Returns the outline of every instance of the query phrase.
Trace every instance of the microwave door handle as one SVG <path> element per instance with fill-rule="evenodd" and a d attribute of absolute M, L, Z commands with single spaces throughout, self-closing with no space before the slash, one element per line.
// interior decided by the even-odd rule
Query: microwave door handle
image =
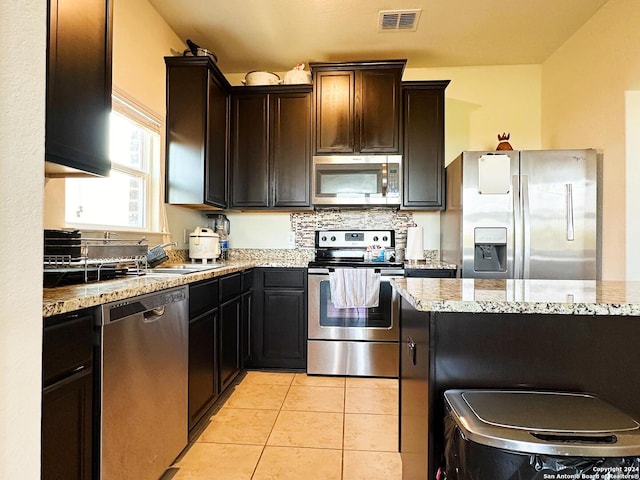
<path fill-rule="evenodd" d="M 387 195 L 388 177 L 388 170 L 383 165 L 382 172 L 382 192 L 381 192 L 383 197 Z"/>

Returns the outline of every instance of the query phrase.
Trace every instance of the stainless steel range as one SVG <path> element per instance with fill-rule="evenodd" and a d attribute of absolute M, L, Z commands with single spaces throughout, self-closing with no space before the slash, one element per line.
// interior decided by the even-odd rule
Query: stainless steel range
<path fill-rule="evenodd" d="M 391 230 L 322 230 L 315 233 L 315 259 L 308 264 L 308 351 L 307 374 L 391 377 L 398 377 L 399 328 L 398 324 L 399 312 L 398 297 L 389 282 L 390 278 L 404 276 L 403 264 L 395 261 L 395 232 Z M 367 275 L 374 274 L 368 278 L 379 278 L 376 306 L 359 306 L 340 308 L 332 298 L 332 287 L 331 282 L 335 281 L 331 273 L 351 273 L 351 269 L 368 269 Z M 360 285 L 341 284 L 346 288 L 360 288 Z M 362 274 L 354 277 L 362 279 Z"/>

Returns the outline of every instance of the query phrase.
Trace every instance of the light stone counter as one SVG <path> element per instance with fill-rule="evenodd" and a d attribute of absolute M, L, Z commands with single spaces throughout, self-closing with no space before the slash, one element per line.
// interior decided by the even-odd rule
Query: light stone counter
<path fill-rule="evenodd" d="M 424 261 L 414 262 L 404 261 L 404 269 L 421 270 L 431 270 L 435 269 L 440 270 L 454 270 L 457 268 L 455 264 L 446 263 L 439 260 L 430 260 L 428 259 Z"/>
<path fill-rule="evenodd" d="M 306 268 L 307 263 L 296 259 L 289 260 L 281 259 L 275 261 L 261 260 L 233 260 L 225 263 L 225 266 L 212 270 L 182 275 L 150 273 L 142 276 L 136 276 L 106 281 L 49 288 L 43 289 L 43 318 L 116 301 L 169 288 L 230 274 L 254 267 L 292 268 Z"/>
<path fill-rule="evenodd" d="M 397 291 L 418 311 L 484 313 L 516 313 L 586 315 L 640 316 L 640 282 L 557 280 L 512 280 L 403 278 L 390 280 Z"/>

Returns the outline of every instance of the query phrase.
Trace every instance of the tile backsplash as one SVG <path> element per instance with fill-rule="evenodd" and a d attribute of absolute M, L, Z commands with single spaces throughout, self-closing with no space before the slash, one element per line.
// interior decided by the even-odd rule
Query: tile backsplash
<path fill-rule="evenodd" d="M 407 228 L 414 225 L 414 216 L 412 212 L 379 207 L 363 209 L 342 209 L 338 208 L 328 209 L 320 209 L 315 211 L 290 213 L 289 217 L 291 230 L 295 236 L 295 247 L 286 249 L 274 248 L 255 248 L 251 247 L 236 248 L 232 239 L 229 252 L 231 260 L 290 261 L 294 260 L 302 264 L 312 259 L 314 255 L 314 238 L 316 230 L 331 229 L 389 229 L 395 231 L 396 247 L 401 259 L 406 247 L 407 235 Z M 171 262 L 189 261 L 187 250 L 168 250 Z M 426 261 L 434 261 L 439 259 L 439 250 L 424 250 Z"/>
<path fill-rule="evenodd" d="M 332 229 L 390 229 L 395 230 L 396 248 L 402 250 L 406 248 L 407 234 L 407 228 L 414 225 L 413 212 L 386 208 L 348 209 L 321 209 L 311 212 L 290 213 L 291 230 L 295 233 L 296 248 L 314 248 L 314 234 L 315 230 Z M 439 251 L 424 251 L 427 259 L 437 258 Z"/>

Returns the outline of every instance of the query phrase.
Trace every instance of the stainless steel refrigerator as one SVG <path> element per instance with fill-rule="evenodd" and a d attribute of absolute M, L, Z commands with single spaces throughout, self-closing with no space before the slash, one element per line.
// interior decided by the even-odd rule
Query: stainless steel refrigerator
<path fill-rule="evenodd" d="M 501 151 L 487 152 L 464 152 L 446 167 L 446 209 L 441 215 L 441 260 L 457 264 L 460 276 L 468 278 L 583 279 L 599 279 L 601 275 L 600 254 L 600 160 L 594 149 L 578 150 Z"/>

